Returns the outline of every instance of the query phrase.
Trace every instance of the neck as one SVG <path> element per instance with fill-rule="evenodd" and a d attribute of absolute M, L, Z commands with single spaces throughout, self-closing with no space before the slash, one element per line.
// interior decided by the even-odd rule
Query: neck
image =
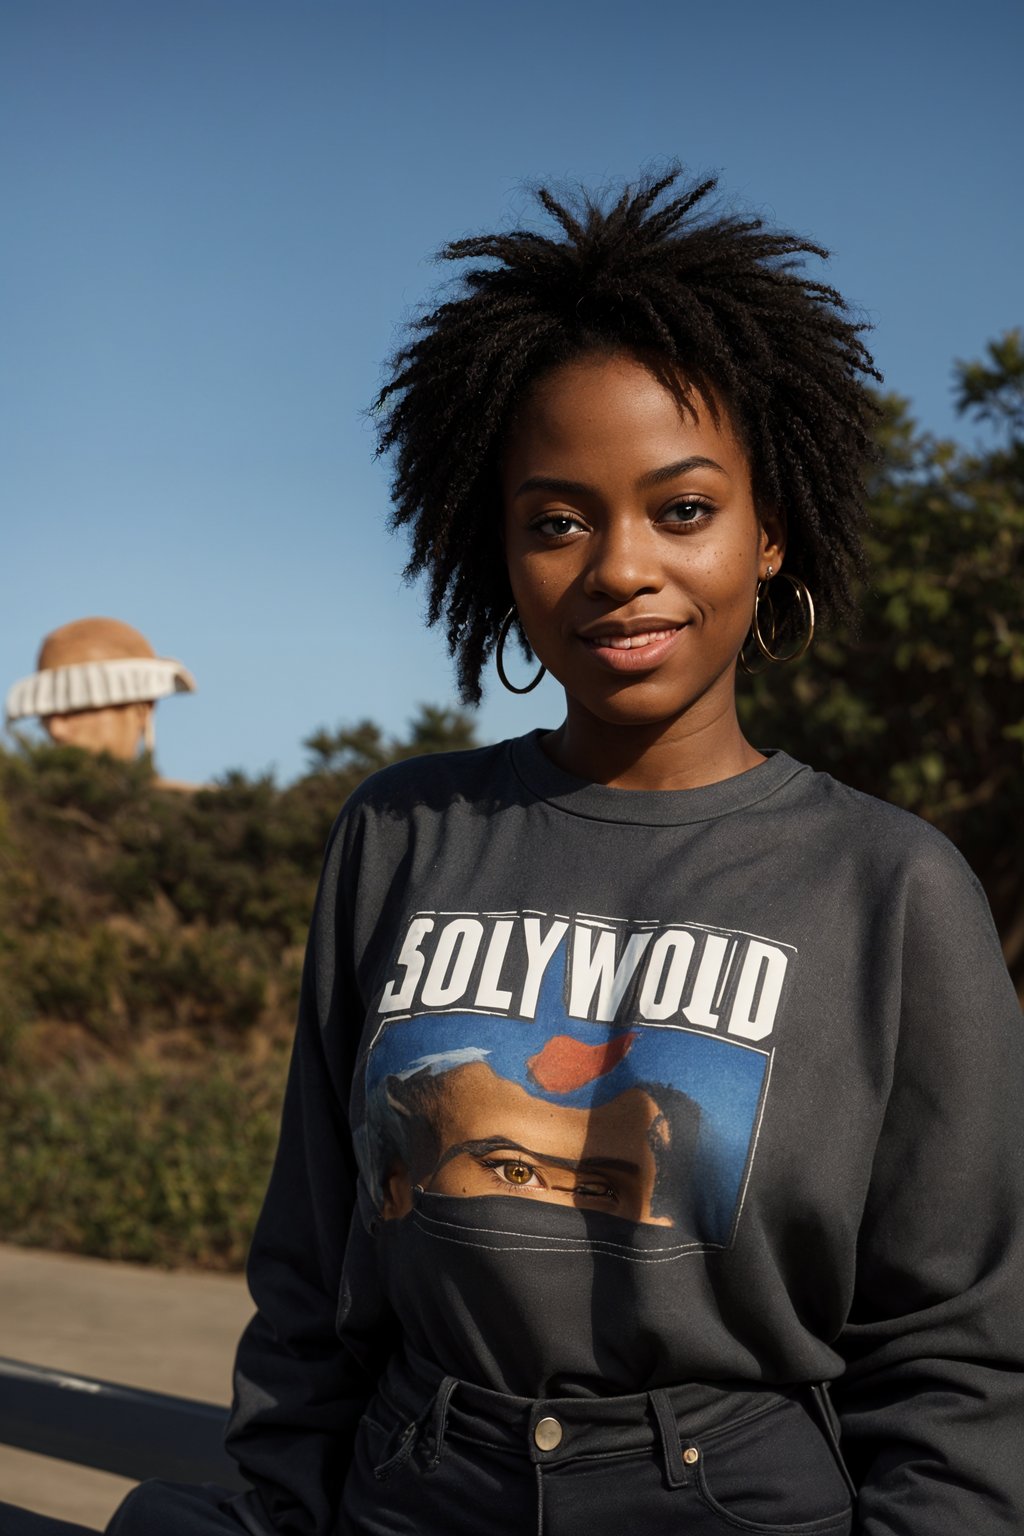
<path fill-rule="evenodd" d="M 715 716 L 694 720 L 687 716 L 667 722 L 640 725 L 609 723 L 570 703 L 565 723 L 542 740 L 545 752 L 557 765 L 573 775 L 612 787 L 639 790 L 676 790 L 697 788 L 733 777 L 761 764 L 765 759 L 746 739 L 739 725 L 733 697 Z"/>

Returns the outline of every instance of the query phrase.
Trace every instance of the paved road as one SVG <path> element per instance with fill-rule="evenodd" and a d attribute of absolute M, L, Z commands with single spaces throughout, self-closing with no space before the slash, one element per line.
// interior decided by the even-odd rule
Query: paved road
<path fill-rule="evenodd" d="M 179 1271 L 171 1272 L 0 1245 L 0 1355 L 146 1388 L 227 1404 L 230 1397 L 230 1371 L 236 1339 L 252 1309 L 242 1278 Z M 128 1480 L 0 1447 L 0 1499 L 53 1515 L 101 1528 L 131 1484 Z"/>

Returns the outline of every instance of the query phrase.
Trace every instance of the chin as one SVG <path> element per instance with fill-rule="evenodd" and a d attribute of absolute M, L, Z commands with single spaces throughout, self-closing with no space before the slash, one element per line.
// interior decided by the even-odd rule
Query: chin
<path fill-rule="evenodd" d="M 568 711 L 578 710 L 596 722 L 615 728 L 656 729 L 682 720 L 689 715 L 697 716 L 718 714 L 723 703 L 731 703 L 734 696 L 733 667 L 729 667 L 708 679 L 693 681 L 687 689 L 653 677 L 618 683 L 601 692 L 564 685 Z"/>
<path fill-rule="evenodd" d="M 664 702 L 653 699 L 637 697 L 634 689 L 623 689 L 616 694 L 600 700 L 585 700 L 576 695 L 571 700 L 594 719 L 613 727 L 653 728 L 670 724 L 686 715 L 698 700 L 689 698 L 683 701 Z"/>

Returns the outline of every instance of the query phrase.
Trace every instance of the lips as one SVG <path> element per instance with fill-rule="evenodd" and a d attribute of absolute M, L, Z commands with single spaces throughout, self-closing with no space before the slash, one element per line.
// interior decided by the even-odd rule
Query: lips
<path fill-rule="evenodd" d="M 613 632 L 606 634 L 593 634 L 580 636 L 587 645 L 597 648 L 609 648 L 617 650 L 635 650 L 645 648 L 677 632 L 681 625 L 666 625 L 660 627 L 632 634 Z"/>
<path fill-rule="evenodd" d="M 649 672 L 667 660 L 690 623 L 650 617 L 602 627 L 600 621 L 578 632 L 578 637 L 588 655 L 604 669 L 619 675 Z"/>

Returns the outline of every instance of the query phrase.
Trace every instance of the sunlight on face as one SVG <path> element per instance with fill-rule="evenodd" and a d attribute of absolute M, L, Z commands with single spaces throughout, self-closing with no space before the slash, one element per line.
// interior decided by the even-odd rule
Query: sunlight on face
<path fill-rule="evenodd" d="M 505 549 L 511 586 L 526 633 L 536 654 L 566 689 L 570 719 L 650 726 L 692 716 L 711 718 L 732 706 L 736 658 L 749 629 L 757 580 L 783 563 L 780 521 L 755 507 L 748 456 L 723 409 L 716 420 L 705 402 L 691 392 L 688 404 L 650 366 L 631 356 L 594 354 L 557 368 L 540 380 L 522 406 L 507 439 L 502 468 Z"/>

